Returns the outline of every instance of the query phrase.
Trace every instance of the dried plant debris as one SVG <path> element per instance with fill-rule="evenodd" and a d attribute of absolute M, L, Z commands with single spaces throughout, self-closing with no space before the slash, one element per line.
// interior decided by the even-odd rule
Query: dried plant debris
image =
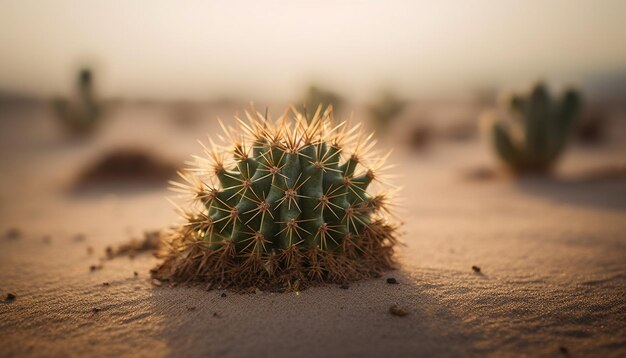
<path fill-rule="evenodd" d="M 133 258 L 138 254 L 149 252 L 156 252 L 161 246 L 161 241 L 162 239 L 161 232 L 157 231 L 149 231 L 144 233 L 144 237 L 141 239 L 134 238 L 127 242 L 122 244 L 115 248 L 109 246 L 105 250 L 107 258 L 111 259 L 122 256 L 126 256 Z"/>
<path fill-rule="evenodd" d="M 80 173 L 76 181 L 75 188 L 78 189 L 104 184 L 124 184 L 128 183 L 155 184 L 166 184 L 168 179 L 173 178 L 176 174 L 177 166 L 158 158 L 151 154 L 142 150 L 134 148 L 120 148 L 107 153 L 90 165 Z"/>
<path fill-rule="evenodd" d="M 237 118 L 238 128 L 224 128 L 224 147 L 211 142 L 205 157 L 198 157 L 190 170 L 180 173 L 183 183 L 172 182 L 172 188 L 192 197 L 193 206 L 179 211 L 186 222 L 173 231 L 160 255 L 164 262 L 152 270 L 153 276 L 164 280 L 209 282 L 219 286 L 245 292 L 249 288 L 276 290 L 285 287 L 297 291 L 313 284 L 328 283 L 338 284 L 378 276 L 393 267 L 397 224 L 391 220 L 391 190 L 384 173 L 387 155 L 373 154 L 373 134 L 365 134 L 360 127 L 334 121 L 331 107 L 324 111 L 320 106 L 311 119 L 293 108 L 275 121 L 260 113 L 247 113 L 246 120 Z"/>

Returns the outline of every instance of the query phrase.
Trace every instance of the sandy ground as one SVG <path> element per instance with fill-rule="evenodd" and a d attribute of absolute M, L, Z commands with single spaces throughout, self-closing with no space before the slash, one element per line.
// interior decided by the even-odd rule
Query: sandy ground
<path fill-rule="evenodd" d="M 296 293 L 260 293 L 244 295 L 221 291 L 206 291 L 201 287 L 156 287 L 151 284 L 148 271 L 157 261 L 148 255 L 104 261 L 102 269 L 90 272 L 90 265 L 99 264 L 106 245 L 115 245 L 149 230 L 161 228 L 177 220 L 163 188 L 111 190 L 75 195 L 67 192 L 74 174 L 103 148 L 126 143 L 138 143 L 172 159 L 181 160 L 199 148 L 192 139 L 202 137 L 207 128 L 199 127 L 177 132 L 165 120 L 158 121 L 161 112 L 144 109 L 124 110 L 91 144 L 60 144 L 42 108 L 4 110 L 0 115 L 0 233 L 14 227 L 22 231 L 19 239 L 0 238 L 0 294 L 16 293 L 16 301 L 0 303 L 0 356 L 252 356 L 327 357 L 474 356 L 560 356 L 566 350 L 570 356 L 626 356 L 626 181 L 579 181 L 584 170 L 622 161 L 625 147 L 620 143 L 593 149 L 576 148 L 565 157 L 556 179 L 470 181 L 463 172 L 492 161 L 483 144 L 439 145 L 424 154 L 397 153 L 393 159 L 398 165 L 404 201 L 400 216 L 405 222 L 399 269 L 380 278 L 352 284 L 346 290 L 333 285 L 313 288 Z M 403 318 L 389 314 L 389 306 L 396 305 L 410 313 Z M 386 277 L 396 277 L 399 285 L 386 284 Z M 472 271 L 472 265 L 481 266 L 481 274 Z"/>

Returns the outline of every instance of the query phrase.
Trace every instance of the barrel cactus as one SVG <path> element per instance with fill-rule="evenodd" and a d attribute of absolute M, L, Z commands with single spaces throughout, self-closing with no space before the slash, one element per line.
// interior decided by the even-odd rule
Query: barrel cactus
<path fill-rule="evenodd" d="M 224 127 L 223 146 L 218 146 L 212 140 L 205 148 L 206 157 L 195 157 L 189 168 L 179 174 L 184 181 L 172 183 L 174 189 L 192 195 L 190 208 L 179 208 L 185 222 L 173 230 L 166 249 L 162 252 L 163 262 L 152 271 L 159 279 L 204 281 L 213 287 L 276 289 L 296 289 L 323 282 L 341 283 L 375 276 L 392 267 L 397 225 L 390 218 L 388 185 L 382 185 L 376 194 L 369 188 L 373 182 L 385 182 L 381 176 L 386 157 L 370 153 L 375 143 L 370 135 L 366 135 L 357 127 L 349 128 L 347 123 L 334 123 L 331 107 L 322 112 L 321 107 L 311 117 L 292 108 L 275 121 L 257 112 L 246 112 L 245 119 L 236 117 L 236 127 Z"/>
<path fill-rule="evenodd" d="M 487 127 L 488 134 L 491 138 L 497 155 L 512 171 L 519 174 L 533 172 L 549 172 L 566 146 L 569 137 L 575 127 L 581 106 L 581 96 L 576 90 L 568 89 L 558 98 L 552 98 L 544 84 L 538 82 L 527 96 L 521 95 L 513 95 L 510 99 L 504 113 L 492 112 L 487 114 L 483 119 Z"/>

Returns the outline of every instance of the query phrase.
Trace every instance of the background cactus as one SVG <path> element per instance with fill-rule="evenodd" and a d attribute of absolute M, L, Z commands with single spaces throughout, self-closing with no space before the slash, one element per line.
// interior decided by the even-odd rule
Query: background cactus
<path fill-rule="evenodd" d="M 96 100 L 95 95 L 93 74 L 90 69 L 84 68 L 77 73 L 76 93 L 73 99 L 58 98 L 53 100 L 54 109 L 58 118 L 69 134 L 76 135 L 83 135 L 92 132 L 94 129 L 101 111 L 100 107 Z"/>
<path fill-rule="evenodd" d="M 512 96 L 508 104 L 507 112 L 508 116 L 499 116 L 495 113 L 488 114 L 485 119 L 497 155 L 509 168 L 518 173 L 531 172 L 545 172 L 550 170 L 557 159 L 564 149 L 570 134 L 574 128 L 581 108 L 581 95 L 573 89 L 566 90 L 559 99 L 552 99 L 544 83 L 538 83 L 527 96 L 519 95 Z"/>
<path fill-rule="evenodd" d="M 394 120 L 401 115 L 406 106 L 406 102 L 398 99 L 394 93 L 390 91 L 386 91 L 370 103 L 367 107 L 370 118 L 375 128 L 380 132 L 384 132 L 388 131 L 390 126 Z"/>
<path fill-rule="evenodd" d="M 320 105 L 310 121 L 301 113 L 293 109 L 274 122 L 259 113 L 247 114 L 247 120 L 237 118 L 238 128 L 224 128 L 226 147 L 218 147 L 211 141 L 210 149 L 205 147 L 207 158 L 197 158 L 190 169 L 180 174 L 185 183 L 172 183 L 178 190 L 192 193 L 195 205 L 189 210 L 180 209 L 186 222 L 173 232 L 169 247 L 163 254 L 164 262 L 152 272 L 159 278 L 180 280 L 197 279 L 224 287 L 258 287 L 262 288 L 301 287 L 314 282 L 344 282 L 378 275 L 392 266 L 395 225 L 388 220 L 388 193 L 369 194 L 367 190 L 373 181 L 380 181 L 385 156 L 374 156 L 369 154 L 375 142 L 356 128 L 348 128 L 347 123 L 333 123 L 332 106 L 322 113 Z"/>

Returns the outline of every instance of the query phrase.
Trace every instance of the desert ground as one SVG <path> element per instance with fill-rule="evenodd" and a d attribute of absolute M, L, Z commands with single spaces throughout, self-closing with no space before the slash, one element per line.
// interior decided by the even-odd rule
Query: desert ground
<path fill-rule="evenodd" d="M 401 190 L 398 215 L 403 224 L 397 269 L 379 278 L 349 284 L 349 288 L 330 285 L 283 293 L 259 292 L 242 294 L 195 285 L 155 285 L 148 272 L 158 261 L 149 253 L 105 261 L 105 249 L 178 222 L 165 185 L 102 185 L 83 190 L 73 190 L 79 172 L 107 149 L 129 145 L 148 149 L 160 158 L 179 164 L 202 149 L 196 141 L 216 130 L 215 115 L 227 119 L 233 110 L 227 107 L 200 115 L 200 124 L 171 120 L 172 112 L 155 105 L 120 106 L 92 139 L 66 141 L 45 105 L 4 106 L 0 112 L 0 294 L 0 356 L 128 356 L 313 357 L 500 356 L 626 356 L 626 181 L 623 175 L 589 176 L 592 171 L 626 164 L 626 132 L 619 125 L 611 131 L 611 141 L 596 147 L 575 146 L 563 157 L 553 178 L 537 177 L 515 180 L 505 175 L 475 176 L 476 169 L 496 167 L 485 142 L 477 138 L 459 143 L 437 142 L 425 150 L 413 151 L 403 146 L 394 134 L 380 144 L 382 148 L 396 147 L 391 159 Z M 392 305 L 409 313 L 402 317 L 389 313 Z M 399 284 L 386 283 L 392 276 Z M 3 300 L 9 292 L 17 297 Z"/>

